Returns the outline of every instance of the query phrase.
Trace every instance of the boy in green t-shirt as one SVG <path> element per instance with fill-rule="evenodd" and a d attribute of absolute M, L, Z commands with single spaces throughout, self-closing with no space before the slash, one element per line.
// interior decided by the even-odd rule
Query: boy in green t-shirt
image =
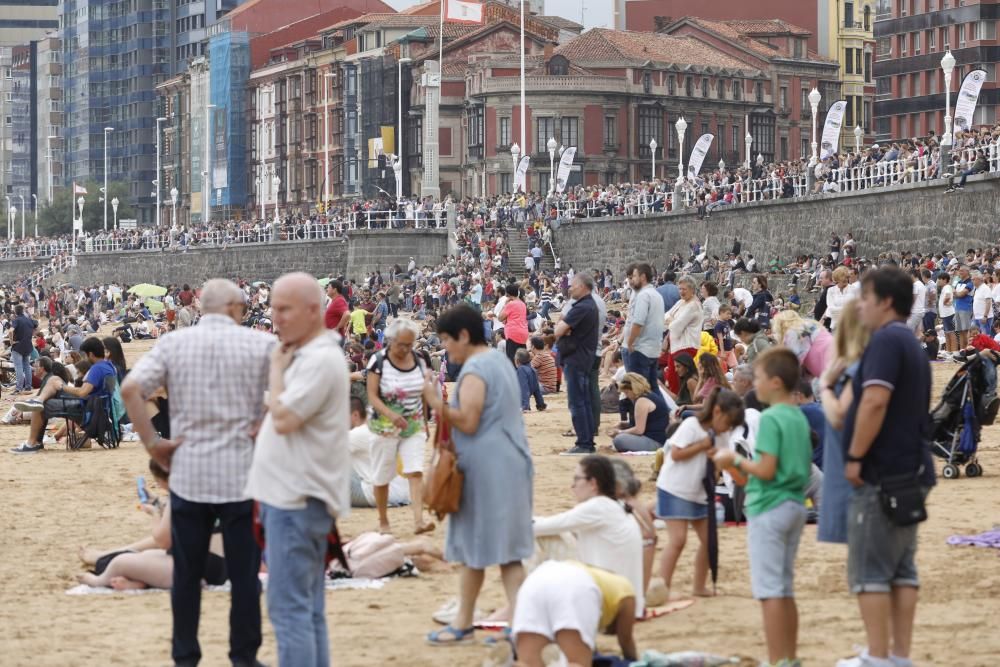
<path fill-rule="evenodd" d="M 770 664 L 779 667 L 797 667 L 798 612 L 794 597 L 794 563 L 802 531 L 806 522 L 805 491 L 810 478 L 812 449 L 809 424 L 792 395 L 800 380 L 800 367 L 796 355 L 788 348 L 776 347 L 761 354 L 754 362 L 754 388 L 759 399 L 771 406 L 762 413 L 756 440 L 756 453 L 753 461 L 747 461 L 730 450 L 719 451 L 714 460 L 722 467 L 729 467 L 749 476 L 745 509 L 748 517 L 748 546 L 753 596 L 762 602 L 765 634 Z"/>

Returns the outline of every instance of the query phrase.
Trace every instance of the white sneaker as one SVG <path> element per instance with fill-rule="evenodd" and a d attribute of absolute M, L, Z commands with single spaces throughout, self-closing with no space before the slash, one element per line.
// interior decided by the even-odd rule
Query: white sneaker
<path fill-rule="evenodd" d="M 894 667 L 915 667 L 912 659 L 896 656 L 890 653 L 889 659 Z"/>
<path fill-rule="evenodd" d="M 836 663 L 836 667 L 896 667 L 895 663 L 891 660 L 870 656 L 867 647 L 861 651 L 859 655 L 852 658 L 844 659 L 840 660 Z"/>
<path fill-rule="evenodd" d="M 42 402 L 36 399 L 28 399 L 26 400 L 20 400 L 15 402 L 13 406 L 16 409 L 21 412 L 41 412 L 44 410 L 44 406 Z"/>
<path fill-rule="evenodd" d="M 47 434 L 43 436 L 42 445 L 55 445 L 57 442 L 56 438 L 51 435 Z"/>

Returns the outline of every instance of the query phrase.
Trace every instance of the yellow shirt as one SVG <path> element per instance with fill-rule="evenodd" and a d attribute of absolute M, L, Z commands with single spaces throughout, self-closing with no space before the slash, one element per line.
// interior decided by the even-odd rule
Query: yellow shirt
<path fill-rule="evenodd" d="M 350 321 L 352 332 L 356 334 L 365 334 L 367 330 L 365 318 L 368 313 L 361 309 L 354 309 L 350 315 Z"/>
<path fill-rule="evenodd" d="M 635 597 L 635 592 L 631 583 L 624 577 L 596 567 L 591 566 L 575 561 L 568 562 L 583 569 L 590 575 L 601 592 L 602 598 L 602 607 L 599 628 L 602 630 L 610 626 L 617 616 L 622 601 L 629 597 Z"/>

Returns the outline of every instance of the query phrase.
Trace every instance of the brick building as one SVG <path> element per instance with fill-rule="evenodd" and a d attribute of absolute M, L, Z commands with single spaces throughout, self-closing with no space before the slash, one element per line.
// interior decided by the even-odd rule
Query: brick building
<path fill-rule="evenodd" d="M 876 54 L 874 69 L 876 86 L 875 117 L 875 139 L 883 141 L 944 132 L 945 100 L 944 76 L 939 62 L 949 48 L 956 61 L 952 81 L 951 96 L 952 112 L 963 77 L 973 69 L 982 68 L 987 74 L 973 120 L 973 126 L 996 123 L 1000 95 L 996 75 L 996 63 L 1000 52 L 996 25 L 1000 15 L 1000 0 L 981 0 L 976 3 L 965 3 L 958 0 L 877 0 L 875 20 Z"/>

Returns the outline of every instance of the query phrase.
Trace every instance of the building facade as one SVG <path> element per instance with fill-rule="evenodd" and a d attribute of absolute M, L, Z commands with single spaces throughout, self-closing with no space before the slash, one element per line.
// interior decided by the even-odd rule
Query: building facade
<path fill-rule="evenodd" d="M 31 205 L 31 164 L 32 104 L 31 87 L 32 83 L 30 50 L 28 46 L 0 47 L 0 68 L 3 72 L 3 83 L 0 87 L 3 103 L 3 119 L 0 156 L 3 160 L 0 170 L 0 191 L 10 200 L 4 200 L 3 206 L 5 211 L 12 205 L 20 210 Z"/>
<path fill-rule="evenodd" d="M 625 17 L 622 22 L 629 30 L 646 31 L 660 30 L 683 17 L 699 17 L 705 20 L 747 26 L 778 20 L 787 25 L 797 26 L 806 34 L 805 51 L 839 63 L 842 95 L 847 104 L 841 138 L 841 144 L 854 144 L 854 127 L 859 125 L 869 139 L 873 133 L 872 118 L 875 93 L 873 69 L 875 45 L 874 38 L 875 0 L 759 0 L 749 3 L 705 3 L 700 0 L 618 0 Z M 782 35 L 769 35 L 765 33 L 747 34 L 751 38 L 767 42 L 773 37 L 782 40 Z"/>
<path fill-rule="evenodd" d="M 58 29 L 59 23 L 58 0 L 0 0 L 0 46 L 24 45 L 33 40 L 41 37 L 48 32 Z"/>
<path fill-rule="evenodd" d="M 982 0 L 974 4 L 953 0 L 877 0 L 875 19 L 876 54 L 874 68 L 876 91 L 874 118 L 877 140 L 903 139 L 935 133 L 943 135 L 946 100 L 944 76 L 940 62 L 949 49 L 956 61 L 951 84 L 952 114 L 963 77 L 974 69 L 984 69 L 986 76 L 972 122 L 973 126 L 995 124 L 1000 96 L 996 75 L 996 65 L 998 58 L 997 21 L 1000 17 L 1000 0 Z"/>
<path fill-rule="evenodd" d="M 36 194 L 39 205 L 49 204 L 63 186 L 62 143 L 62 129 L 65 121 L 62 82 L 62 41 L 56 32 L 30 43 L 33 84 L 31 94 L 35 101 L 33 118 L 31 155 L 32 192 Z"/>

